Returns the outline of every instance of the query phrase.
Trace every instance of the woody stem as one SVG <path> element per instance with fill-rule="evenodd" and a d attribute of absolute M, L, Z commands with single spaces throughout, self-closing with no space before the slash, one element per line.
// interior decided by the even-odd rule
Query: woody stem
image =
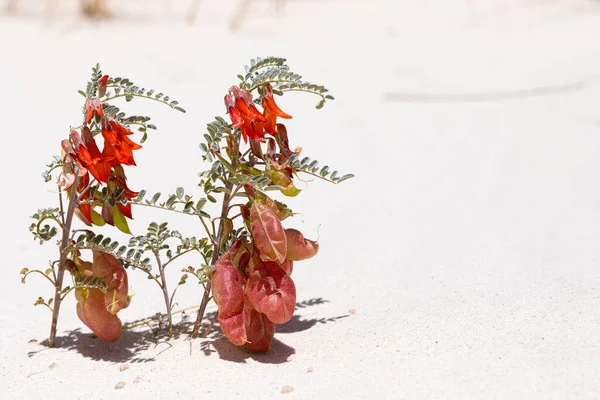
<path fill-rule="evenodd" d="M 225 190 L 217 234 L 215 238 L 213 252 L 211 262 L 214 266 L 220 255 L 220 246 L 223 241 L 222 237 L 224 229 L 224 225 L 223 221 L 227 218 L 229 210 L 229 204 L 233 197 L 232 191 L 234 184 L 227 179 L 226 192 Z M 197 313 L 196 320 L 191 335 L 192 337 L 196 337 L 200 328 L 201 324 L 207 305 L 211 297 L 210 297 L 212 286 L 210 279 L 206 285 L 202 300 Z M 238 155 L 240 143 L 240 133 L 238 132 L 235 137 L 235 148 L 232 164 L 234 170 L 237 170 L 238 160 L 237 154 Z M 230 172 L 229 177 L 232 175 Z"/>
<path fill-rule="evenodd" d="M 211 261 L 211 265 L 215 264 L 220 254 L 220 246 L 224 225 L 223 221 L 226 217 L 227 219 L 230 197 L 231 196 L 225 193 L 222 207 L 218 230 L 215 240 L 212 258 Z M 195 338 L 198 333 L 207 305 L 210 299 L 210 295 L 212 287 L 210 279 L 206 285 L 201 304 L 200 305 L 192 332 L 191 336 Z M 227 183 L 227 189 L 232 190 L 233 184 L 231 183 Z"/>
<path fill-rule="evenodd" d="M 161 282 L 160 286 L 163 292 L 166 308 L 167 321 L 168 335 L 171 339 L 173 332 L 172 321 L 171 304 L 168 291 L 167 286 L 166 278 L 164 270 L 166 266 L 162 264 L 158 250 L 154 250 L 154 254 L 158 265 Z"/>
<path fill-rule="evenodd" d="M 71 192 L 69 198 L 69 202 L 66 214 L 66 218 L 63 213 L 64 223 L 62 226 L 62 239 L 59 246 L 59 256 L 58 271 L 55 282 L 55 293 L 53 305 L 50 335 L 48 341 L 48 347 L 56 347 L 56 338 L 58 319 L 62 299 L 61 294 L 67 258 L 67 253 L 63 250 L 69 245 L 69 237 L 75 209 L 77 202 L 77 189 L 79 181 L 79 176 L 76 172 L 74 183 L 71 187 Z M 61 210 L 62 212 L 62 190 L 61 192 Z"/>

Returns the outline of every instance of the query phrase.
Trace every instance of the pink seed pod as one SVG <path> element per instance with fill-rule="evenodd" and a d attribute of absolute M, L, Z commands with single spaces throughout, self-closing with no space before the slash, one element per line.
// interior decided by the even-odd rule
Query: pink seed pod
<path fill-rule="evenodd" d="M 216 264 L 216 269 L 212 277 L 213 298 L 218 306 L 218 317 L 219 323 L 225 335 L 234 345 L 241 346 L 247 342 L 246 328 L 244 322 L 244 307 L 245 299 L 243 287 L 245 279 L 239 273 L 231 261 L 230 256 L 236 252 L 239 247 L 239 241 L 227 252 L 220 257 Z"/>
<path fill-rule="evenodd" d="M 291 276 L 293 269 L 293 261 L 286 259 L 280 266 L 286 273 L 289 276 Z"/>
<path fill-rule="evenodd" d="M 296 289 L 292 280 L 286 272 L 275 262 L 260 262 L 253 270 L 248 279 L 246 287 L 246 296 L 255 310 L 264 314 L 272 322 L 276 324 L 281 324 L 289 321 L 292 317 L 295 309 L 296 299 Z"/>
<path fill-rule="evenodd" d="M 122 326 L 121 322 L 117 315 L 109 312 L 106 307 L 105 300 L 105 294 L 99 289 L 78 288 L 75 292 L 77 302 L 77 315 L 82 322 L 95 333 L 98 338 L 107 342 L 114 342 L 118 340 L 121 334 Z"/>
<path fill-rule="evenodd" d="M 270 342 L 274 335 L 275 331 L 275 325 L 263 314 L 253 309 L 251 305 L 247 303 L 247 306 L 244 311 L 245 321 L 245 328 L 247 335 L 247 340 L 245 347 L 254 351 L 265 352 L 270 349 Z"/>
<path fill-rule="evenodd" d="M 305 239 L 302 233 L 294 229 L 287 229 L 285 230 L 287 242 L 287 253 L 286 258 L 293 261 L 301 261 L 312 257 L 316 255 L 319 249 L 319 244 L 315 241 Z"/>

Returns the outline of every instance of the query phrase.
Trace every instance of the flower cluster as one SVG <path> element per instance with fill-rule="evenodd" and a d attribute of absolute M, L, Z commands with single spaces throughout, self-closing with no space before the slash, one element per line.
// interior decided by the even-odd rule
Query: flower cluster
<path fill-rule="evenodd" d="M 30 273 L 42 274 L 54 287 L 54 297 L 46 299 L 39 297 L 35 305 L 46 305 L 53 312 L 48 346 L 55 347 L 60 304 L 72 290 L 75 294 L 78 317 L 103 341 L 117 341 L 123 329 L 117 313 L 130 305 L 127 268 L 131 267 L 144 273 L 160 287 L 165 306 L 166 325 L 169 337 L 173 334 L 172 312 L 177 289 L 191 276 L 205 289 L 191 334 L 193 338 L 200 329 L 208 302 L 213 298 L 217 304 L 220 327 L 232 343 L 257 351 L 268 351 L 277 326 L 291 320 L 296 307 L 296 288 L 291 277 L 294 263 L 314 256 L 319 250 L 318 242 L 305 239 L 298 230 L 283 228 L 282 221 L 295 214 L 287 206 L 265 194 L 277 190 L 287 197 L 301 193 L 294 183 L 300 174 L 307 174 L 336 184 L 350 178 L 352 174 L 340 175 L 306 156 L 300 160 L 301 147 L 290 149 L 287 129 L 281 122 L 293 117 L 281 110 L 273 97 L 288 91 L 303 91 L 321 97 L 316 109 L 333 98 L 326 88 L 303 80 L 302 76 L 291 71 L 283 57 L 254 58 L 239 77 L 238 86 L 231 86 L 224 98 L 226 111 L 231 119 L 231 124 L 219 115 L 208 126 L 200 147 L 212 166 L 198 174 L 205 197 L 196 198 L 181 187 L 162 201 L 160 192 L 145 198 L 146 190 L 132 191 L 128 185 L 124 167 L 136 165 L 134 153 L 143 147 L 132 139 L 130 127 L 136 125 L 143 136 L 138 143 L 144 143 L 148 129 L 156 129 L 147 116 L 128 116 L 112 103 L 117 97 L 129 102 L 135 98 L 150 99 L 184 113 L 178 102 L 161 92 L 139 86 L 126 78 L 105 76 L 98 65 L 92 69 L 92 78 L 80 93 L 84 98 L 81 125 L 68 129 L 69 136 L 61 142 L 62 155 L 55 158 L 43 175 L 45 182 L 52 181 L 52 171 L 58 170 L 58 206 L 40 209 L 32 216 L 31 232 L 39 243 L 48 242 L 61 231 L 57 257 L 46 271 L 25 268 L 21 271 L 23 283 Z M 193 216 L 199 223 L 203 237 L 183 237 L 179 231 L 168 228 L 168 221 L 149 223 L 146 235 L 132 236 L 125 245 L 95 231 L 90 226 L 111 225 L 128 234 L 133 205 Z M 165 271 L 173 271 L 168 265 L 187 253 L 194 253 L 202 259 L 189 264 L 176 287 L 171 288 Z M 203 206 L 208 202 L 220 204 L 220 215 L 212 215 Z M 87 227 L 74 227 L 74 215 L 78 217 Z M 64 278 L 70 275 L 74 284 L 64 287 Z M 92 260 L 88 261 L 83 251 L 92 251 Z"/>
<path fill-rule="evenodd" d="M 133 133 L 115 119 L 111 118 L 103 112 L 103 105 L 98 98 L 88 99 L 86 109 L 86 119 L 78 134 L 75 130 L 71 132 L 70 141 L 64 140 L 62 144 L 66 160 L 64 164 L 62 181 L 66 189 L 69 189 L 75 180 L 75 172 L 72 167 L 76 163 L 80 179 L 76 189 L 82 201 L 79 205 L 77 214 L 84 223 L 100 225 L 107 223 L 115 226 L 115 220 L 121 220 L 123 216 L 132 219 L 131 205 L 128 201 L 139 195 L 127 186 L 123 166 L 136 166 L 133 154 L 133 150 L 139 150 L 142 146 L 132 141 L 129 137 Z M 89 192 L 90 180 L 90 174 L 100 185 L 104 183 L 108 189 L 104 192 L 95 192 L 92 199 Z M 99 79 L 98 96 L 102 97 L 105 93 L 108 74 Z M 103 149 L 100 150 L 94 136 L 100 133 L 103 138 Z M 96 202 L 102 204 L 101 214 L 96 213 L 93 209 Z M 93 132 L 92 127 L 99 128 Z"/>
<path fill-rule="evenodd" d="M 139 194 L 128 187 L 123 166 L 136 166 L 132 152 L 142 148 L 128 137 L 134 133 L 104 112 L 105 105 L 99 100 L 105 96 L 109 76 L 105 75 L 98 80 L 97 97 L 88 98 L 84 112 L 85 116 L 83 124 L 79 130 L 72 130 L 69 140 L 63 140 L 61 145 L 64 152 L 63 161 L 63 170 L 58 182 L 70 194 L 75 189 L 77 197 L 76 215 L 88 226 L 109 224 L 125 231 L 129 231 L 124 218 L 132 219 L 131 200 Z M 76 289 L 77 313 L 80 319 L 103 341 L 116 341 L 121 335 L 121 322 L 116 315 L 121 309 L 129 305 L 127 273 L 120 262 L 109 253 L 93 250 L 93 263 L 81 260 L 77 252 L 67 263 L 67 267 L 75 279 L 103 282 L 97 287 L 80 286 Z M 101 151 L 94 136 L 102 135 L 103 142 Z M 101 203 L 101 213 L 93 209 Z M 103 190 L 95 190 L 103 186 Z"/>
<path fill-rule="evenodd" d="M 229 250 L 218 259 L 212 279 L 213 295 L 219 308 L 218 317 L 222 330 L 233 344 L 257 351 L 268 351 L 275 331 L 275 325 L 285 323 L 291 319 L 295 309 L 296 289 L 291 277 L 293 262 L 313 257 L 319 249 L 318 243 L 305 239 L 298 230 L 283 228 L 281 221 L 291 215 L 291 211 L 251 185 L 246 184 L 244 188 L 249 202 L 241 207 L 241 213 L 251 238 L 239 238 Z M 234 85 L 225 97 L 225 104 L 232 122 L 231 129 L 239 128 L 245 142 L 250 141 L 250 152 L 265 165 L 264 175 L 269 178 L 271 184 L 281 187 L 281 193 L 287 196 L 295 196 L 300 192 L 293 183 L 294 170 L 289 164 L 290 157 L 294 154 L 298 155 L 302 149 L 290 150 L 286 126 L 277 122 L 277 118 L 292 118 L 276 105 L 271 85 L 267 83 L 260 87 L 262 114 L 255 105 L 251 93 Z M 267 144 L 265 153 L 262 144 Z M 273 136 L 267 138 L 265 134 Z"/>
<path fill-rule="evenodd" d="M 265 136 L 265 132 L 270 134 L 276 137 L 276 121 L 277 117 L 291 119 L 292 117 L 281 110 L 274 101 L 273 93 L 270 84 L 265 84 L 264 89 L 265 93 L 262 100 L 263 114 L 258 110 L 254 104 L 251 93 L 236 86 L 230 87 L 230 94 L 225 95 L 225 105 L 232 120 L 231 129 L 240 128 L 245 143 L 249 137 L 251 141 L 264 141 Z"/>

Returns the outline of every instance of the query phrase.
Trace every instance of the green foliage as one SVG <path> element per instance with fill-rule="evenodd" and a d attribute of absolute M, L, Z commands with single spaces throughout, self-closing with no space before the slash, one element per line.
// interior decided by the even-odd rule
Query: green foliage
<path fill-rule="evenodd" d="M 52 172 L 56 169 L 61 168 L 63 164 L 62 159 L 60 156 L 54 156 L 53 161 L 45 166 L 48 168 L 42 173 L 42 178 L 43 178 L 45 182 L 49 182 L 52 178 Z"/>
<path fill-rule="evenodd" d="M 211 249 L 211 245 L 206 238 L 200 240 L 195 237 L 186 238 L 182 236 L 180 232 L 176 230 L 172 230 L 168 229 L 168 223 L 166 222 L 159 224 L 155 222 L 151 222 L 148 227 L 146 234 L 134 237 L 130 239 L 129 246 L 137 251 L 144 252 L 158 253 L 164 250 L 169 261 L 186 253 L 197 251 L 202 255 Z M 177 245 L 173 247 L 167 242 L 170 239 L 176 239 Z"/>
<path fill-rule="evenodd" d="M 137 268 L 148 271 L 152 268 L 150 264 L 150 259 L 146 258 L 142 260 L 142 252 L 138 250 L 135 246 L 131 246 L 120 245 L 119 242 L 112 239 L 101 234 L 97 235 L 89 230 L 87 233 L 81 234 L 75 239 L 75 242 L 66 247 L 64 251 L 67 252 L 76 250 L 93 249 L 107 253 L 112 255 L 120 261 L 125 268 Z"/>
<path fill-rule="evenodd" d="M 213 154 L 220 151 L 220 143 L 224 135 L 232 135 L 232 130 L 227 122 L 221 117 L 217 116 L 213 122 L 207 124 L 207 132 L 203 136 L 206 142 L 199 145 L 204 154 L 202 157 L 204 161 L 213 162 L 214 159 Z"/>
<path fill-rule="evenodd" d="M 36 222 L 32 223 L 29 228 L 34 237 L 34 240 L 39 240 L 40 245 L 50 240 L 59 232 L 56 226 L 52 226 L 49 224 L 44 224 L 45 221 L 52 221 L 56 225 L 61 226 L 60 217 L 60 213 L 58 208 L 48 208 L 44 209 L 39 209 L 35 214 L 31 216 Z"/>
<path fill-rule="evenodd" d="M 78 273 L 74 272 L 73 274 L 73 278 L 76 288 L 101 289 L 106 289 L 107 286 L 105 282 L 102 278 L 82 275 Z"/>
<path fill-rule="evenodd" d="M 103 108 L 103 112 L 107 115 L 112 117 L 118 122 L 129 130 L 133 130 L 133 126 L 138 126 L 137 131 L 144 133 L 139 143 L 144 143 L 147 139 L 148 130 L 156 130 L 157 128 L 154 124 L 150 123 L 151 118 L 147 116 L 128 116 L 118 107 L 114 105 L 105 105 Z"/>
<path fill-rule="evenodd" d="M 156 193 L 150 197 L 146 198 L 147 190 L 141 190 L 136 198 L 131 201 L 132 204 L 137 205 L 148 206 L 158 208 L 169 211 L 173 211 L 185 214 L 203 217 L 210 218 L 210 214 L 202 210 L 207 201 L 206 197 L 195 201 L 192 196 L 186 195 L 183 187 L 178 187 L 175 194 L 168 195 L 165 200 L 161 202 L 159 201 L 162 195 L 160 192 Z"/>
<path fill-rule="evenodd" d="M 88 99 L 95 97 L 96 93 L 97 93 L 98 89 L 99 82 L 103 75 L 98 62 L 95 67 L 92 68 L 92 73 L 90 81 L 87 83 L 85 92 L 80 91 L 78 92 Z"/>
<path fill-rule="evenodd" d="M 338 171 L 330 172 L 329 166 L 320 167 L 319 162 L 308 157 L 305 157 L 300 160 L 296 155 L 292 155 L 288 161 L 289 165 L 297 172 L 304 172 L 316 176 L 333 183 L 340 183 L 355 176 L 352 174 L 346 174 L 342 176 L 338 176 Z"/>
<path fill-rule="evenodd" d="M 290 70 L 289 66 L 285 62 L 285 58 L 272 57 L 252 59 L 250 66 L 245 66 L 246 72 L 245 76 L 239 75 L 241 81 L 240 88 L 251 91 L 261 87 L 267 83 L 272 85 L 273 92 L 281 95 L 283 92 L 294 91 L 298 91 L 310 93 L 320 96 L 321 100 L 317 103 L 316 108 L 318 109 L 322 108 L 327 100 L 332 100 L 335 98 L 328 94 L 329 90 L 323 86 L 315 84 L 302 80 L 302 76 Z M 259 102 L 260 98 L 255 101 Z"/>
<path fill-rule="evenodd" d="M 179 106 L 179 102 L 162 93 L 155 93 L 155 89 L 147 89 L 134 84 L 129 78 L 116 77 L 114 78 L 109 78 L 107 84 L 107 88 L 112 89 L 113 93 L 107 92 L 105 102 L 118 97 L 125 97 L 126 101 L 131 101 L 135 97 L 145 98 L 163 103 L 174 109 L 184 113 L 186 112 L 183 108 Z"/>

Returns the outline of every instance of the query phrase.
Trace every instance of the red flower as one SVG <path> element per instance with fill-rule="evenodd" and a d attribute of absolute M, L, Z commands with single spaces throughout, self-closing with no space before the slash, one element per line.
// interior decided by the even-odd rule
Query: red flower
<path fill-rule="evenodd" d="M 103 114 L 103 110 L 102 105 L 99 99 L 88 99 L 86 107 L 87 120 L 87 124 L 90 124 L 94 115 L 94 113 L 98 116 L 102 116 Z"/>
<path fill-rule="evenodd" d="M 107 86 L 107 82 L 109 78 L 109 76 L 108 75 L 104 75 L 99 81 L 98 92 L 99 97 L 103 97 L 106 93 Z"/>
<path fill-rule="evenodd" d="M 86 169 L 100 182 L 107 183 L 114 158 L 109 155 L 100 152 L 91 133 L 88 134 L 89 130 L 82 129 L 82 132 L 86 138 L 86 143 L 84 143 L 78 133 L 76 131 L 71 132 L 71 139 L 75 147 L 75 151 L 77 159 L 85 169 Z"/>
<path fill-rule="evenodd" d="M 72 145 L 67 141 L 63 141 L 62 146 L 69 157 L 79 164 L 82 178 L 76 190 L 81 193 L 89 184 L 89 173 L 100 183 L 108 184 L 108 191 L 103 198 L 102 217 L 106 223 L 113 224 L 113 210 L 115 203 L 120 213 L 127 218 L 132 219 L 132 213 L 130 201 L 139 194 L 127 186 L 123 165 L 135 165 L 133 151 L 143 147 L 133 141 L 128 137 L 134 133 L 116 122 L 102 117 L 102 135 L 104 139 L 104 147 L 101 152 L 93 135 L 88 127 L 84 126 L 81 131 L 81 137 L 75 130 L 71 134 Z M 91 224 L 94 204 L 88 203 L 80 204 L 78 214 L 85 223 Z M 81 196 L 81 200 L 89 200 L 89 194 L 85 193 Z"/>
<path fill-rule="evenodd" d="M 243 124 L 243 120 L 241 116 L 239 111 L 235 108 L 235 104 L 232 99 L 231 95 L 227 94 L 224 99 L 226 107 L 232 121 L 231 129 L 240 128 Z"/>
<path fill-rule="evenodd" d="M 279 108 L 275 102 L 270 84 L 265 84 L 265 94 L 263 98 L 262 104 L 264 111 L 264 116 L 266 120 L 265 127 L 266 132 L 276 137 L 276 124 L 277 126 L 276 118 L 279 117 L 286 119 L 290 119 L 293 117 L 288 114 L 284 112 Z"/>
<path fill-rule="evenodd" d="M 108 154 L 114 155 L 117 164 L 130 165 L 136 165 L 133 156 L 133 150 L 137 150 L 142 148 L 142 146 L 132 141 L 128 136 L 134 134 L 123 126 L 114 121 L 109 121 L 103 118 L 102 129 L 102 135 L 105 140 L 105 149 Z"/>
<path fill-rule="evenodd" d="M 246 143 L 249 138 L 255 140 L 262 140 L 264 137 L 264 124 L 266 121 L 265 117 L 260 113 L 253 103 L 251 94 L 247 91 L 243 90 L 236 86 L 232 86 L 230 90 L 235 100 L 234 102 L 229 94 L 224 98 L 233 123 L 232 128 L 241 128 L 243 138 Z"/>

